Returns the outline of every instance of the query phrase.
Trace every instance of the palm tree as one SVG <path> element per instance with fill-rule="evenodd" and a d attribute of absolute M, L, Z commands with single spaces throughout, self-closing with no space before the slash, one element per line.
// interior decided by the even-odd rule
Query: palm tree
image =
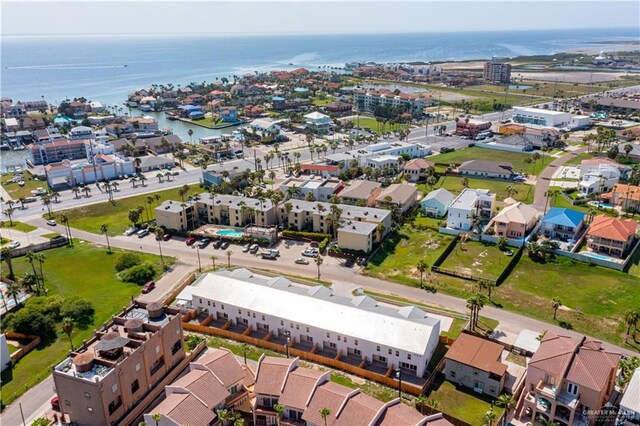
<path fill-rule="evenodd" d="M 216 410 L 215 411 L 217 416 L 221 422 L 225 425 L 226 425 L 230 417 L 228 411 L 225 409 L 218 409 Z"/>
<path fill-rule="evenodd" d="M 468 188 L 469 186 L 469 179 L 465 177 L 461 180 L 461 184 L 463 188 Z"/>
<path fill-rule="evenodd" d="M 248 344 L 243 342 L 243 343 L 240 344 L 240 349 L 242 350 L 244 358 L 244 364 L 247 365 L 247 352 L 248 352 L 250 348 Z"/>
<path fill-rule="evenodd" d="M 422 289 L 423 285 L 423 276 L 424 272 L 428 269 L 428 265 L 426 261 L 424 259 L 420 259 L 422 260 L 419 260 L 417 265 L 417 269 L 420 273 L 420 286 Z"/>
<path fill-rule="evenodd" d="M 327 418 L 331 413 L 331 412 L 328 407 L 324 407 L 320 409 L 319 408 L 319 413 L 322 418 L 324 422 L 324 426 L 328 425 L 327 424 Z"/>
<path fill-rule="evenodd" d="M 31 273 L 26 272 L 20 279 L 21 287 L 26 291 L 31 293 L 36 285 L 37 287 L 38 281 L 37 276 Z"/>
<path fill-rule="evenodd" d="M 276 412 L 276 416 L 277 424 L 279 426 L 285 407 L 281 404 L 278 403 L 273 406 L 274 411 Z"/>
<path fill-rule="evenodd" d="M 14 300 L 16 308 L 17 307 L 19 303 L 18 302 L 18 296 L 20 295 L 21 291 L 21 287 L 16 283 L 12 281 L 12 282 L 7 283 L 6 288 L 6 294 L 8 297 L 12 297 Z"/>
<path fill-rule="evenodd" d="M 132 188 L 136 188 L 136 184 L 137 178 L 133 177 L 132 178 L 131 177 L 129 181 L 132 185 Z"/>
<path fill-rule="evenodd" d="M 185 200 L 185 198 L 188 193 L 190 190 L 189 186 L 185 184 L 178 190 L 178 194 L 182 199 L 183 203 Z"/>
<path fill-rule="evenodd" d="M 492 411 L 494 410 L 489 410 L 484 414 L 483 418 L 487 426 L 492 426 L 493 421 L 496 419 L 496 414 Z"/>
<path fill-rule="evenodd" d="M 33 274 L 36 278 L 36 282 L 35 288 L 36 286 L 36 292 L 39 296 L 40 293 L 39 278 L 36 268 L 35 267 L 36 254 L 32 251 L 30 251 L 25 254 L 25 258 L 28 263 L 30 263 L 30 264 L 32 268 Z"/>
<path fill-rule="evenodd" d="M 505 189 L 505 191 L 508 197 L 512 197 L 519 192 L 517 190 L 513 185 L 508 185 Z"/>
<path fill-rule="evenodd" d="M 39 253 L 34 254 L 34 258 L 39 264 L 40 275 L 42 291 L 45 292 L 45 296 L 46 295 L 46 291 L 44 283 L 43 264 L 46 258 L 45 254 Z"/>
<path fill-rule="evenodd" d="M 155 421 L 156 425 L 157 426 L 159 425 L 159 421 L 162 419 L 162 415 L 158 413 L 156 413 L 151 415 L 151 418 Z"/>
<path fill-rule="evenodd" d="M 215 270 L 216 269 L 215 262 L 218 258 L 218 257 L 214 255 L 212 256 L 211 257 L 213 270 Z"/>
<path fill-rule="evenodd" d="M 320 280 L 321 275 L 320 271 L 320 267 L 323 263 L 323 257 L 319 255 L 315 258 L 315 262 L 317 266 L 317 272 L 318 270 L 317 278 L 319 282 Z"/>
<path fill-rule="evenodd" d="M 435 186 L 437 182 L 437 178 L 434 176 L 429 176 L 426 181 L 427 184 L 430 188 L 431 190 Z"/>
<path fill-rule="evenodd" d="M 86 186 L 81 190 L 85 193 L 85 197 L 88 198 L 90 197 L 91 189 L 91 188 Z"/>
<path fill-rule="evenodd" d="M 101 233 L 105 235 L 108 247 L 108 252 L 111 252 L 110 244 L 108 234 L 108 225 L 106 224 L 102 224 L 101 227 Z"/>
<path fill-rule="evenodd" d="M 552 298 L 552 307 L 554 311 L 553 318 L 555 320 L 556 320 L 557 314 L 557 310 L 562 306 L 562 302 L 560 298 L 556 296 Z"/>
<path fill-rule="evenodd" d="M 140 174 L 139 179 L 141 183 L 142 187 L 145 187 L 145 182 L 147 179 L 145 175 L 144 174 Z"/>
<path fill-rule="evenodd" d="M 62 329 L 64 333 L 68 336 L 70 342 L 70 346 L 72 351 L 74 350 L 73 342 L 71 336 L 72 333 L 74 328 L 74 324 L 72 318 L 68 317 L 64 317 L 62 321 Z"/>
<path fill-rule="evenodd" d="M 499 396 L 497 400 L 497 405 L 504 408 L 505 410 L 503 417 L 503 426 L 506 426 L 508 413 L 514 408 L 517 402 L 513 395 L 505 393 Z"/>
<path fill-rule="evenodd" d="M 470 319 L 470 325 L 472 330 L 476 328 L 478 323 L 479 315 L 480 310 L 484 307 L 485 297 L 480 294 L 476 294 L 467 299 L 467 308 L 470 309 L 471 316 Z"/>
<path fill-rule="evenodd" d="M 535 171 L 536 163 L 541 157 L 541 155 L 537 152 L 535 152 L 531 157 L 532 163 L 533 161 L 533 166 L 532 175 L 535 175 Z"/>
<path fill-rule="evenodd" d="M 627 327 L 626 335 L 625 340 L 625 344 L 628 342 L 632 327 L 634 328 L 637 327 L 637 324 L 640 319 L 640 311 L 630 309 L 624 312 L 623 318 L 624 322 Z"/>
<path fill-rule="evenodd" d="M 228 266 L 230 269 L 231 265 L 230 261 L 232 254 L 233 256 L 233 251 L 229 250 L 227 250 L 226 253 L 227 258 L 228 262 Z"/>
<path fill-rule="evenodd" d="M 8 217 L 10 221 L 10 226 L 13 227 L 12 216 L 12 215 L 15 210 L 14 208 L 10 207 L 5 210 L 5 213 Z"/>

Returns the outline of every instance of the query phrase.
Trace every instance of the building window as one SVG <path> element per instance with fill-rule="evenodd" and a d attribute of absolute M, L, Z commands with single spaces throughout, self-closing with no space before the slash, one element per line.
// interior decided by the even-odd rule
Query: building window
<path fill-rule="evenodd" d="M 225 305 L 221 304 L 221 309 L 224 310 L 224 306 Z"/>
<path fill-rule="evenodd" d="M 497 392 L 496 391 L 496 387 L 492 385 L 489 386 L 489 391 L 493 393 Z"/>
<path fill-rule="evenodd" d="M 254 312 L 252 315 L 253 318 L 256 318 L 256 316 Z"/>
<path fill-rule="evenodd" d="M 84 397 L 90 399 L 91 397 L 90 393 L 88 392 L 84 392 Z"/>
<path fill-rule="evenodd" d="M 341 337 L 339 334 L 337 337 L 338 342 L 339 341 L 341 341 Z"/>
<path fill-rule="evenodd" d="M 112 387 L 112 392 L 115 393 L 118 391 L 118 385 L 116 384 L 115 383 Z"/>
<path fill-rule="evenodd" d="M 388 354 L 391 355 L 392 355 L 392 349 L 389 348 L 388 350 Z"/>
<path fill-rule="evenodd" d="M 306 327 L 306 331 L 308 334 L 309 330 L 309 327 Z"/>
<path fill-rule="evenodd" d="M 280 322 L 281 326 L 284 326 L 284 322 L 282 319 Z"/>
<path fill-rule="evenodd" d="M 407 355 L 407 359 L 410 360 L 411 360 L 411 355 L 409 352 Z"/>
<path fill-rule="evenodd" d="M 462 364 L 457 364 L 457 369 L 461 371 L 463 370 L 463 368 Z"/>
<path fill-rule="evenodd" d="M 265 319 L 265 315 L 262 315 L 261 318 L 264 322 Z"/>
<path fill-rule="evenodd" d="M 395 353 L 396 357 L 399 357 L 399 352 L 397 349 Z"/>
<path fill-rule="evenodd" d="M 567 388 L 567 392 L 573 395 L 578 395 L 578 385 L 577 385 L 573 383 L 568 383 Z"/>
<path fill-rule="evenodd" d="M 181 349 L 182 345 L 180 340 L 177 340 L 172 347 L 172 355 L 174 355 Z"/>
<path fill-rule="evenodd" d="M 209 306 L 211 306 L 211 302 L 209 299 L 207 302 L 208 307 Z"/>
<path fill-rule="evenodd" d="M 293 328 L 293 323 L 290 323 L 290 328 Z"/>
<path fill-rule="evenodd" d="M 139 387 L 139 382 L 137 379 L 133 381 L 131 385 L 131 393 L 134 394 L 139 390 L 140 386 Z"/>
<path fill-rule="evenodd" d="M 203 303 L 201 298 L 199 298 L 199 303 L 202 304 Z"/>
<path fill-rule="evenodd" d="M 296 324 L 296 330 L 299 330 L 299 324 Z"/>
<path fill-rule="evenodd" d="M 241 314 L 241 309 L 238 309 L 238 314 L 242 315 Z"/>
<path fill-rule="evenodd" d="M 380 352 L 380 348 L 381 349 L 379 345 L 376 347 L 377 352 Z"/>
<path fill-rule="evenodd" d="M 456 372 L 454 371 L 450 371 L 450 376 L 451 378 L 455 378 L 456 376 Z"/>
<path fill-rule="evenodd" d="M 158 346 L 160 345 L 156 346 L 155 351 L 155 352 L 157 355 L 160 351 L 160 346 Z"/>
<path fill-rule="evenodd" d="M 326 337 L 329 338 L 330 338 L 330 333 L 326 333 Z"/>
<path fill-rule="evenodd" d="M 358 340 L 356 339 L 354 339 L 354 345 L 357 346 L 358 346 Z"/>

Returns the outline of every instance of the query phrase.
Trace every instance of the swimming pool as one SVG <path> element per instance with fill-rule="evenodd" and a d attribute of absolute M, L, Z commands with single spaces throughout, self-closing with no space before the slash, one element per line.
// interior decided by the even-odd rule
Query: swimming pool
<path fill-rule="evenodd" d="M 585 256 L 595 258 L 600 260 L 609 261 L 609 262 L 616 259 L 610 258 L 612 257 L 602 255 L 595 253 L 585 252 L 580 253 L 580 254 Z"/>
<path fill-rule="evenodd" d="M 614 208 L 614 206 L 610 204 L 596 201 L 590 201 L 589 204 L 597 207 L 604 208 Z"/>
<path fill-rule="evenodd" d="M 214 235 L 224 236 L 234 238 L 241 238 L 245 235 L 242 231 L 238 231 L 229 229 L 224 229 L 226 230 L 217 230 Z"/>

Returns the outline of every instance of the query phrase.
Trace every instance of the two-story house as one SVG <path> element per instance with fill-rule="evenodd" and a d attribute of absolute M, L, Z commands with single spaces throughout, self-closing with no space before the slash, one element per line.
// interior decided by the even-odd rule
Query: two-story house
<path fill-rule="evenodd" d="M 637 222 L 631 219 L 620 219 L 611 217 L 603 214 L 595 217 L 591 223 L 587 232 L 587 246 L 589 250 L 598 253 L 602 253 L 616 257 L 623 258 L 632 246 L 636 235 Z"/>
<path fill-rule="evenodd" d="M 506 207 L 495 216 L 488 224 L 485 232 L 491 229 L 494 236 L 517 239 L 521 239 L 527 236 L 531 230 L 535 227 L 540 216 L 539 211 L 532 206 L 517 202 Z"/>
<path fill-rule="evenodd" d="M 595 424 L 596 416 L 586 416 L 589 411 L 601 410 L 609 400 L 615 386 L 616 371 L 621 354 L 605 351 L 601 346 L 601 342 L 590 340 L 584 337 L 580 340 L 569 337 L 547 332 L 541 341 L 539 348 L 529 362 L 525 382 L 523 411 L 520 416 L 522 421 L 542 419 L 562 426 L 575 424 L 590 425 Z"/>
<path fill-rule="evenodd" d="M 465 188 L 453 202 L 449 208 L 447 219 L 447 227 L 455 230 L 466 231 L 472 231 L 481 221 L 491 219 L 495 213 L 496 194 L 492 193 L 485 189 L 477 189 Z"/>
<path fill-rule="evenodd" d="M 585 213 L 574 210 L 563 208 L 558 208 L 554 207 L 545 214 L 541 220 L 541 224 L 540 231 L 545 237 L 563 241 L 577 241 L 585 227 Z"/>

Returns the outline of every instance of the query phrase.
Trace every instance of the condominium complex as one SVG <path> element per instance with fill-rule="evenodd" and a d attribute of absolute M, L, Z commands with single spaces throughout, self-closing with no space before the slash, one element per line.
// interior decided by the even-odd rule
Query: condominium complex
<path fill-rule="evenodd" d="M 136 303 L 115 316 L 106 324 L 95 332 L 95 336 L 71 353 L 69 357 L 52 368 L 54 383 L 62 411 L 68 415 L 72 424 L 94 426 L 118 424 L 147 394 L 170 371 L 185 357 L 180 311 L 155 302 L 145 306 Z"/>
<path fill-rule="evenodd" d="M 287 336 L 294 342 L 324 352 L 373 363 L 387 369 L 400 367 L 405 373 L 422 377 L 439 341 L 440 321 L 414 306 L 406 306 L 398 309 L 382 305 L 368 295 L 349 298 L 336 295 L 328 288 L 323 286 L 310 287 L 294 285 L 286 278 L 258 276 L 245 269 L 203 274 L 188 290 L 191 295 L 191 307 L 202 313 L 210 314 L 214 320 L 230 321 L 234 325 L 242 325 L 269 333 L 275 338 Z M 319 316 L 313 312 L 323 312 Z"/>
<path fill-rule="evenodd" d="M 306 199 L 304 198 L 310 197 L 318 201 L 327 201 L 331 198 L 333 194 L 340 192 L 344 187 L 344 182 L 336 178 L 323 178 L 319 177 L 315 178 L 304 178 L 290 177 L 280 184 L 279 190 L 284 193 L 290 193 L 295 198 Z"/>
<path fill-rule="evenodd" d="M 434 101 L 431 97 L 423 94 L 413 93 L 394 93 L 392 90 L 383 89 L 379 90 L 354 90 L 354 104 L 356 111 L 374 113 L 377 108 L 389 108 L 401 110 L 408 112 L 413 115 L 418 115 L 423 113 L 425 107 L 433 105 Z"/>
<path fill-rule="evenodd" d="M 512 67 L 510 63 L 507 63 L 502 60 L 498 59 L 492 59 L 491 61 L 485 62 L 484 66 L 483 75 L 483 80 L 495 84 L 509 84 L 510 80 L 511 70 Z"/>

